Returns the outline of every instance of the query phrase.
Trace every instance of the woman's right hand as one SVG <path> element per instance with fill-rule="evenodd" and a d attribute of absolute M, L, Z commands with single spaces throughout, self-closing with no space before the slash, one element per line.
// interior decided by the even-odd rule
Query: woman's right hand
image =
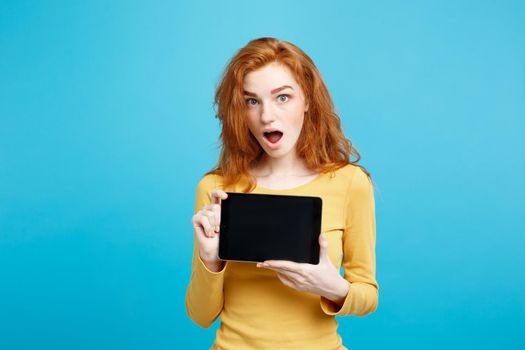
<path fill-rule="evenodd" d="M 192 220 L 195 236 L 199 243 L 200 249 L 200 256 L 203 262 L 213 264 L 221 261 L 218 257 L 220 224 L 221 212 L 221 200 L 225 199 L 229 196 L 225 192 L 219 189 L 214 189 L 211 193 L 211 204 L 203 207 L 202 209 L 193 216 Z"/>

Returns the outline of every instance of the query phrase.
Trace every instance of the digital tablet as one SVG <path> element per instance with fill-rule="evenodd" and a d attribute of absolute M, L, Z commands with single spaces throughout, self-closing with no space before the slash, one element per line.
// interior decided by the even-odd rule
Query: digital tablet
<path fill-rule="evenodd" d="M 228 195 L 227 199 L 221 200 L 221 215 L 218 259 L 246 262 L 261 262 L 267 260 L 287 260 L 302 263 L 319 264 L 319 236 L 321 232 L 322 201 L 321 197 L 226 192 Z"/>

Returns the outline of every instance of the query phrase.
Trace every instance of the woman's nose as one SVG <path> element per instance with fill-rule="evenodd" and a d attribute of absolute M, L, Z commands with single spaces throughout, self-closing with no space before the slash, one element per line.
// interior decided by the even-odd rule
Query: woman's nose
<path fill-rule="evenodd" d="M 261 121 L 265 124 L 269 123 L 275 120 L 275 113 L 269 105 L 265 105 L 267 106 L 263 106 L 261 113 Z"/>

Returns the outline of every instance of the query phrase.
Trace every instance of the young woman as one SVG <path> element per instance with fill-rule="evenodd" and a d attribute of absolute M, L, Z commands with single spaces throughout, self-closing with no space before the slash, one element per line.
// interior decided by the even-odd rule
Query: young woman
<path fill-rule="evenodd" d="M 201 178 L 196 190 L 195 213 L 192 219 L 194 230 L 194 247 L 191 279 L 187 288 L 186 307 L 189 317 L 200 326 L 208 328 L 220 314 L 221 322 L 212 349 L 346 349 L 337 330 L 336 315 L 365 315 L 374 311 L 378 304 L 378 284 L 375 278 L 376 265 L 375 254 L 376 227 L 373 188 L 368 172 L 357 163 L 361 157 L 343 133 L 329 93 L 314 63 L 301 49 L 291 43 L 271 38 L 260 38 L 251 41 L 236 53 L 226 68 L 215 95 L 221 127 L 222 148 L 218 165 Z M 322 228 L 319 238 L 320 262 L 316 265 L 275 260 L 257 264 L 218 260 L 218 250 L 221 200 L 227 199 L 226 191 L 292 195 L 319 196 L 323 201 Z M 338 272 L 342 265 L 345 277 Z M 356 159 L 350 160 L 352 153 Z"/>

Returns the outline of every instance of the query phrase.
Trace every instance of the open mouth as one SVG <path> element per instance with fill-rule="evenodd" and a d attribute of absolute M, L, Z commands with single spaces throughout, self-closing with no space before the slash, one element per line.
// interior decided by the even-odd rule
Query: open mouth
<path fill-rule="evenodd" d="M 282 138 L 283 134 L 282 132 L 278 131 L 274 131 L 272 132 L 266 132 L 263 134 L 265 139 L 269 141 L 270 143 L 275 144 Z"/>

